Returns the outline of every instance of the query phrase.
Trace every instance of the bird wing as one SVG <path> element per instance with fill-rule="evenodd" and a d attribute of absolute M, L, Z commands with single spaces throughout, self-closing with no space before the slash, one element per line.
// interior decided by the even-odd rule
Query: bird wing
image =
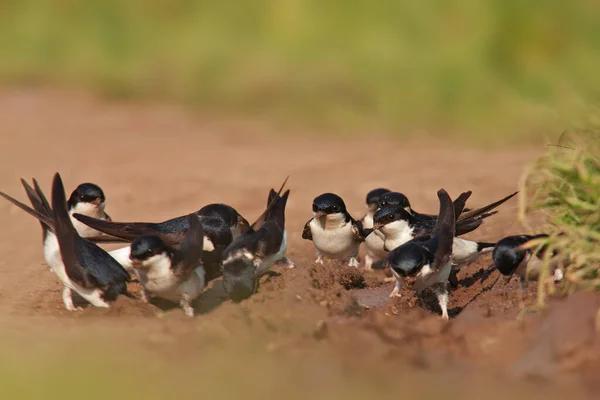
<path fill-rule="evenodd" d="M 443 266 L 449 261 L 452 254 L 453 246 L 453 242 L 455 234 L 455 209 L 451 199 L 447 192 L 443 189 L 438 190 L 438 196 L 440 204 L 440 208 L 437 222 L 433 230 L 432 235 L 437 242 L 434 255 L 434 264 L 435 268 L 439 268 Z"/>
<path fill-rule="evenodd" d="M 309 240 L 313 240 L 312 233 L 310 226 L 310 222 L 314 219 L 312 218 L 306 222 L 306 223 L 303 229 L 302 236 L 303 239 Z"/>
<path fill-rule="evenodd" d="M 185 280 L 200 264 L 203 256 L 204 236 L 204 230 L 199 218 L 195 213 L 188 215 L 188 229 L 185 236 L 176 252 L 174 261 L 172 266 L 174 275 Z"/>

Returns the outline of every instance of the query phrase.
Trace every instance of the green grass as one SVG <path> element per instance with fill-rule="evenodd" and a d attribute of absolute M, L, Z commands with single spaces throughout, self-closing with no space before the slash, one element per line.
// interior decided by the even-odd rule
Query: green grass
<path fill-rule="evenodd" d="M 545 284 L 543 278 L 549 275 L 549 266 L 555 263 L 562 264 L 566 271 L 565 277 L 561 289 L 566 293 L 581 289 L 600 289 L 600 129 L 579 129 L 572 132 L 564 132 L 560 141 L 548 154 L 538 160 L 525 176 L 522 193 L 530 193 L 529 199 L 522 198 L 521 217 L 525 222 L 527 213 L 540 212 L 544 215 L 548 225 L 549 238 L 538 243 L 532 243 L 533 246 L 547 245 L 551 251 L 555 249 L 560 252 L 553 258 L 550 251 L 545 252 L 544 259 L 546 267 L 540 280 L 538 299 L 539 305 L 543 305 L 545 295 L 552 287 Z"/>
<path fill-rule="evenodd" d="M 118 97 L 166 98 L 191 103 L 205 110 L 256 116 L 313 126 L 353 131 L 376 130 L 400 132 L 414 126 L 441 132 L 469 131 L 472 137 L 500 141 L 539 138 L 547 127 L 561 126 L 579 112 L 582 104 L 597 103 L 600 91 L 600 3 L 589 0 L 532 0 L 463 0 L 457 1 L 361 0 L 223 0 L 219 1 L 155 0 L 4 0 L 0 4 L 0 83 L 44 83 L 89 88 Z M 500 132 L 507 135 L 493 138 L 491 134 Z"/>

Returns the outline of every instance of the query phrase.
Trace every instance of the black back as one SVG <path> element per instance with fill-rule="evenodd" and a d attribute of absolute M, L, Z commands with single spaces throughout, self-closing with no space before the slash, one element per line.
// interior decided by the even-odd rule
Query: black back
<path fill-rule="evenodd" d="M 175 254 L 172 261 L 172 267 L 175 275 L 184 279 L 185 279 L 200 265 L 203 256 L 204 232 L 202 225 L 198 216 L 195 213 L 188 215 L 188 226 L 189 226 L 184 239 Z"/>
<path fill-rule="evenodd" d="M 240 215 L 234 208 L 228 205 L 220 203 L 213 203 L 205 206 L 198 210 L 196 214 L 203 217 L 219 218 L 226 222 L 232 229 L 235 225 L 239 226 L 242 233 L 243 233 L 249 229 L 250 225 L 247 220 Z"/>
<path fill-rule="evenodd" d="M 437 245 L 435 251 L 434 262 L 437 267 L 443 266 L 450 258 L 452 254 L 454 235 L 455 237 L 455 211 L 454 206 L 450 197 L 444 189 L 440 189 L 437 193 L 440 204 L 440 209 L 437 221 L 432 233 L 433 238 L 437 238 Z"/>
<path fill-rule="evenodd" d="M 283 234 L 285 227 L 285 209 L 290 190 L 286 191 L 283 196 L 278 196 L 272 189 L 269 197 L 268 204 L 273 204 L 269 212 L 265 214 L 265 220 L 260 229 L 256 231 L 250 231 L 236 239 L 229 245 L 225 251 L 224 257 L 236 250 L 241 249 L 245 249 L 256 255 L 260 258 L 276 253 L 280 248 L 283 240 Z M 272 203 L 273 199 L 272 196 L 276 196 L 276 201 Z"/>

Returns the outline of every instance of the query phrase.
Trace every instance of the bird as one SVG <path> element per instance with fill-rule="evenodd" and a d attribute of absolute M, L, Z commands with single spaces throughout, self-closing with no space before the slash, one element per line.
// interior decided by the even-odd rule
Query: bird
<path fill-rule="evenodd" d="M 187 229 L 187 214 L 164 221 L 156 223 L 146 222 L 123 222 L 105 221 L 87 216 L 78 214 L 74 214 L 74 218 L 90 227 L 109 235 L 131 241 L 140 235 L 145 234 L 161 233 L 164 235 L 169 235 L 174 241 L 178 237 L 180 238 L 184 236 Z M 228 205 L 220 203 L 215 203 L 204 206 L 195 213 L 205 219 L 221 219 L 231 231 L 231 240 L 237 237 L 249 229 L 249 222 L 243 217 L 232 207 Z M 211 227 L 203 226 L 208 236 L 205 240 L 212 240 Z M 205 250 L 209 251 L 206 247 L 211 245 L 206 245 Z"/>
<path fill-rule="evenodd" d="M 223 289 L 233 302 L 240 302 L 250 297 L 257 289 L 260 276 L 268 272 L 275 263 L 287 264 L 291 268 L 294 264 L 285 256 L 287 249 L 287 232 L 285 226 L 285 208 L 290 191 L 288 189 L 282 196 L 271 188 L 268 198 L 266 210 L 246 233 L 235 239 L 225 250 L 223 256 Z"/>
<path fill-rule="evenodd" d="M 373 263 L 382 260 L 387 254 L 383 248 L 383 239 L 379 236 L 375 234 L 370 234 L 365 239 L 365 249 L 366 251 L 364 265 L 364 270 L 372 270 Z M 366 197 L 367 214 L 360 220 L 364 229 L 373 229 L 373 216 L 378 208 L 378 203 L 381 196 L 389 192 L 389 189 L 381 188 L 371 190 Z"/>
<path fill-rule="evenodd" d="M 302 235 L 303 239 L 312 241 L 316 249 L 316 264 L 323 264 L 323 257 L 345 261 L 352 267 L 358 267 L 359 263 L 357 259 L 360 243 L 364 242 L 368 232 L 364 230 L 361 223 L 357 221 L 349 214 L 341 197 L 332 193 L 324 193 L 315 198 L 312 205 L 313 217 L 305 224 Z"/>
<path fill-rule="evenodd" d="M 131 244 L 130 258 L 133 267 L 143 288 L 142 293 L 142 299 L 147 302 L 154 296 L 174 301 L 178 301 L 186 316 L 193 317 L 195 313 L 191 303 L 200 296 L 206 284 L 205 273 L 202 259 L 204 240 L 204 232 L 199 217 L 193 213 L 187 216 L 189 227 L 180 245 L 176 248 L 167 245 L 160 237 L 153 235 L 143 235 L 136 238 Z"/>
<path fill-rule="evenodd" d="M 203 259 L 207 282 L 222 275 L 222 255 L 226 247 L 236 238 L 251 230 L 249 222 L 231 206 L 220 203 L 214 203 L 203 207 L 195 213 L 200 218 L 204 231 L 204 248 Z M 186 215 L 167 220 L 159 223 L 139 222 L 117 222 L 103 221 L 78 214 L 74 214 L 75 218 L 89 226 L 111 236 L 130 242 L 142 235 L 151 235 L 160 237 L 168 246 L 177 247 L 184 238 L 188 228 L 188 220 Z M 130 268 L 130 260 L 129 256 L 130 246 L 119 252 L 115 252 L 114 256 L 121 262 Z M 282 190 L 289 177 L 286 177 L 278 193 Z"/>
<path fill-rule="evenodd" d="M 77 230 L 79 235 L 85 238 L 95 238 L 102 236 L 102 232 L 95 231 L 77 221 L 72 215 L 76 213 L 80 213 L 87 216 L 107 220 L 111 219 L 105 212 L 105 197 L 101 188 L 95 184 L 89 183 L 81 183 L 71 194 L 68 201 L 68 211 L 74 226 Z M 51 214 L 52 210 L 37 180 L 32 178 L 34 190 L 23 178 L 21 181 L 31 202 L 37 204 L 38 208 L 33 208 L 39 213 L 43 212 Z M 10 202 L 29 213 L 31 209 L 26 206 L 23 208 L 21 203 L 1 191 L 0 195 Z M 108 242 L 114 242 L 117 240 L 107 239 Z"/>
<path fill-rule="evenodd" d="M 505 237 L 498 241 L 492 253 L 492 257 L 493 263 L 500 273 L 507 278 L 507 282 L 515 275 L 519 277 L 520 289 L 521 293 L 520 302 L 522 302 L 522 295 L 526 288 L 526 280 L 538 280 L 540 275 L 544 254 L 548 251 L 544 241 L 549 238 L 549 234 L 538 234 L 536 235 L 517 235 Z M 559 262 L 552 261 L 550 265 L 553 280 L 557 282 L 563 279 L 563 273 L 559 266 Z M 562 264 L 567 265 L 569 260 L 565 259 Z M 551 256 L 556 256 L 556 250 Z M 534 245 L 539 242 L 538 246 Z"/>
<path fill-rule="evenodd" d="M 213 203 L 205 206 L 197 211 L 197 216 L 219 218 L 226 222 L 230 228 L 232 234 L 232 238 L 235 239 L 250 229 L 250 225 L 248 221 L 232 207 L 226 204 L 220 203 Z"/>
<path fill-rule="evenodd" d="M 59 253 L 59 247 L 55 232 L 55 226 L 53 210 L 35 177 L 33 180 L 33 189 L 23 178 L 21 181 L 33 209 L 1 191 L 0 195 L 13 204 L 25 211 L 39 220 L 42 228 L 42 237 L 44 253 L 44 257 L 51 271 L 53 270 L 53 266 L 60 260 Z M 85 236 L 85 234 L 91 235 L 93 232 L 86 229 L 78 231 L 79 235 L 95 243 L 107 243 L 122 242 L 118 239 L 105 236 Z M 108 253 L 115 258 L 118 258 L 118 254 L 122 252 L 121 248 Z"/>
<path fill-rule="evenodd" d="M 390 190 L 385 188 L 378 188 L 372 190 L 367 193 L 366 200 L 367 213 L 365 215 L 360 221 L 365 229 L 373 228 L 373 214 L 377 211 L 380 198 L 385 194 L 390 192 Z"/>
<path fill-rule="evenodd" d="M 448 319 L 447 305 L 448 301 L 448 290 L 447 283 L 452 267 L 453 240 L 455 235 L 455 214 L 453 205 L 449 195 L 444 189 L 440 189 L 437 194 L 440 202 L 440 209 L 436 224 L 429 236 L 420 236 L 405 243 L 390 252 L 384 262 L 385 266 L 390 268 L 396 280 L 396 284 L 389 297 L 400 296 L 401 280 L 410 281 L 412 289 L 418 292 L 433 286 L 442 312 L 442 318 Z"/>
<path fill-rule="evenodd" d="M 387 205 L 377 211 L 374 216 L 374 233 L 384 236 L 384 249 L 390 251 L 415 237 L 431 234 L 437 220 L 428 220 L 420 219 L 412 215 L 402 205 Z M 517 193 L 514 193 L 500 200 L 483 207 L 466 212 L 463 209 L 472 192 L 468 191 L 461 194 L 453 203 L 454 214 L 456 219 L 455 232 L 457 236 L 470 232 L 478 227 L 484 219 L 496 213 L 491 211 L 510 199 Z M 495 245 L 494 243 L 472 241 L 456 237 L 454 241 L 453 262 L 457 265 L 465 264 L 473 261 L 480 255 L 486 252 L 492 251 Z"/>
<path fill-rule="evenodd" d="M 412 207 L 407 197 L 403 194 L 399 192 L 389 192 L 382 195 L 379 199 L 377 206 L 377 210 L 390 206 L 400 206 L 403 208 L 418 221 L 431 224 L 433 226 L 438 216 L 416 212 Z M 461 201 L 466 201 L 472 192 L 468 191 L 459 196 L 453 203 L 455 206 L 455 216 L 460 215 L 456 211 L 459 206 L 462 210 L 462 212 L 468 212 L 472 210 L 461 205 Z M 480 222 L 475 226 L 471 226 L 472 230 L 478 227 L 482 223 Z M 484 218 L 495 213 L 493 212 L 483 217 Z M 463 200 L 462 196 L 467 196 Z"/>
<path fill-rule="evenodd" d="M 104 250 L 92 242 L 81 237 L 73 226 L 68 210 L 68 206 L 63 184 L 60 174 L 56 173 L 53 180 L 52 191 L 52 216 L 38 214 L 34 209 L 32 215 L 37 217 L 45 226 L 48 230 L 44 233 L 47 238 L 44 243 L 45 254 L 52 254 L 49 262 L 54 272 L 64 287 L 62 297 L 65 308 L 70 311 L 80 310 L 80 307 L 75 307 L 72 300 L 72 291 L 74 291 L 91 304 L 96 307 L 108 308 L 110 302 L 116 299 L 119 294 L 127 294 L 127 288 L 126 283 L 130 281 L 130 274 Z M 55 245 L 56 249 L 45 249 Z"/>
<path fill-rule="evenodd" d="M 111 221 L 110 217 L 105 211 L 106 199 L 103 191 L 98 185 L 91 183 L 82 183 L 72 192 L 68 200 L 68 209 L 71 220 L 74 226 L 82 237 L 91 237 L 103 235 L 102 233 L 93 229 L 77 220 L 72 215 L 76 213 L 103 220 Z"/>
<path fill-rule="evenodd" d="M 240 230 L 247 231 L 243 228 L 245 219 L 241 223 L 238 219 L 239 214 L 232 207 L 212 204 L 204 207 L 195 213 L 199 218 L 204 230 L 203 243 L 203 259 L 207 282 L 221 276 L 221 264 L 223 251 L 233 240 L 233 232 Z M 187 215 L 156 223 L 146 222 L 123 222 L 105 221 L 77 214 L 73 216 L 83 223 L 112 237 L 118 238 L 127 242 L 131 242 L 141 235 L 157 236 L 170 247 L 178 247 L 185 237 L 189 226 Z M 132 267 L 130 256 L 131 247 L 128 246 L 115 255 L 122 264 L 126 264 L 128 268 Z"/>

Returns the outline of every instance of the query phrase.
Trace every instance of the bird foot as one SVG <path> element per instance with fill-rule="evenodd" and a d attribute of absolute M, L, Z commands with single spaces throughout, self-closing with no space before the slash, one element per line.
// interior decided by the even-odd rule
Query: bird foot
<path fill-rule="evenodd" d="M 180 304 L 183 310 L 185 315 L 189 317 L 194 317 L 194 309 L 191 305 L 189 300 L 185 299 L 182 299 Z"/>
<path fill-rule="evenodd" d="M 348 263 L 348 266 L 353 267 L 359 268 L 358 267 L 361 265 L 355 257 L 351 257 Z"/>
<path fill-rule="evenodd" d="M 283 257 L 280 261 L 279 263 L 285 265 L 290 269 L 294 268 L 295 267 L 295 263 L 286 257 Z"/>

